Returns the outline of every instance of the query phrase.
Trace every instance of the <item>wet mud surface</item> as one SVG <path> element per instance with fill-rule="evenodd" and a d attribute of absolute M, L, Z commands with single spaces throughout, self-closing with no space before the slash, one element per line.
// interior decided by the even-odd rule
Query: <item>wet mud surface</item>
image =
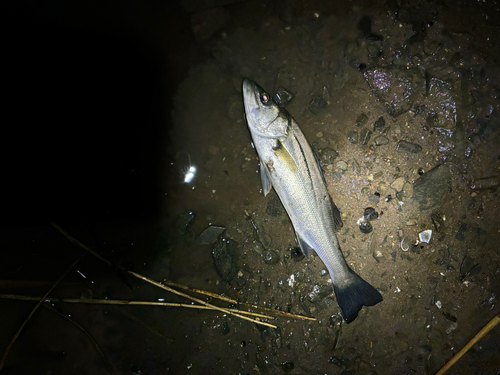
<path fill-rule="evenodd" d="M 178 42 L 169 44 L 171 36 L 158 36 L 162 19 L 152 17 L 147 39 L 169 64 L 163 80 L 169 84 L 158 107 L 158 132 L 144 137 L 137 154 L 148 149 L 148 139 L 157 146 L 136 164 L 139 172 L 145 163 L 156 159 L 149 184 L 138 182 L 141 199 L 135 215 L 89 219 L 86 226 L 73 217 L 64 227 L 75 238 L 93 248 L 104 243 L 103 253 L 121 268 L 130 269 L 155 280 L 173 282 L 227 296 L 239 302 L 316 318 L 312 321 L 281 317 L 268 321 L 278 328 L 264 327 L 221 312 L 172 307 L 91 305 L 60 303 L 50 304 L 56 312 L 41 307 L 9 353 L 4 373 L 73 373 L 202 374 L 433 374 L 462 347 L 499 311 L 500 275 L 499 231 L 500 135 L 499 5 L 488 2 L 366 2 L 335 4 L 311 1 L 239 2 L 227 3 L 209 11 L 195 1 L 178 8 Z M 285 107 L 299 125 L 317 155 L 330 195 L 340 211 L 345 226 L 336 234 L 348 265 L 382 293 L 384 300 L 375 306 L 363 308 L 354 323 L 343 323 L 326 268 L 317 256 L 306 258 L 298 251 L 293 228 L 275 192 L 263 196 L 258 161 L 245 120 L 241 89 L 242 78 L 252 78 L 273 95 L 291 96 Z M 7 247 L 35 255 L 4 262 L 2 280 L 56 280 L 80 252 L 67 253 L 69 242 L 54 230 L 42 224 L 29 226 L 5 226 L 3 238 Z M 127 275 L 125 280 L 112 268 L 88 254 L 50 295 L 69 298 L 98 298 L 185 303 L 189 301 Z M 448 371 L 452 374 L 498 374 L 498 326 Z M 34 305 L 24 301 L 2 300 L 2 347 L 6 347 Z M 2 293 L 42 296 L 51 283 L 24 288 L 4 286 Z M 369 228 L 360 228 L 360 219 L 371 206 Z M 53 247 L 58 267 L 47 261 L 47 247 Z M 59 315 L 70 316 L 81 328 Z M 226 305 L 195 295 L 214 304 Z M 155 9 L 144 7 L 145 15 Z"/>

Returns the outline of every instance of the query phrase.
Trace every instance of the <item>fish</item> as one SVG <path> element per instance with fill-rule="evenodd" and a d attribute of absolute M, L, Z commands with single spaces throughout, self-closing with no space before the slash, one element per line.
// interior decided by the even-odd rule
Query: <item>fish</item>
<path fill-rule="evenodd" d="M 275 99 L 253 80 L 245 78 L 242 85 L 243 99 L 246 118 L 253 145 L 257 152 L 260 162 L 260 173 L 265 197 L 273 187 L 279 197 L 292 223 L 298 244 L 307 258 L 313 251 L 317 254 L 328 270 L 336 297 L 342 316 L 347 324 L 355 320 L 363 306 L 372 306 L 384 300 L 379 291 L 353 271 L 345 261 L 335 232 L 343 226 L 340 211 L 334 203 L 327 189 L 327 185 L 318 160 L 305 136 L 293 118 L 286 109 L 278 105 Z"/>

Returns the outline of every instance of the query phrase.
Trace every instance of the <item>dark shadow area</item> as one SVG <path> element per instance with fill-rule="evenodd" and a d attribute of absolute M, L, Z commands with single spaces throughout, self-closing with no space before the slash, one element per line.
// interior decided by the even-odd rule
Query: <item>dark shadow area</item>
<path fill-rule="evenodd" d="M 8 191 L 3 196 L 5 211 L 2 219 L 8 223 L 26 224 L 46 219 L 68 221 L 96 220 L 143 215 L 155 215 L 158 204 L 158 162 L 161 148 L 160 139 L 164 116 L 162 103 L 164 96 L 162 61 L 156 52 L 136 35 L 119 37 L 77 28 L 55 25 L 27 12 L 2 26 L 5 34 L 11 36 L 4 41 L 4 111 L 2 115 L 3 141 L 6 145 L 4 163 L 4 185 Z"/>

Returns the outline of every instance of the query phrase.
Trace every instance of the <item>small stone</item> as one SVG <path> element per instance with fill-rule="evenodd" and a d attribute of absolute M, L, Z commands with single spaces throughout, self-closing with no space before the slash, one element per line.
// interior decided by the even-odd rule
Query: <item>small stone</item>
<path fill-rule="evenodd" d="M 377 205 L 380 201 L 380 194 L 368 194 L 368 199 L 370 204 L 373 205 Z"/>
<path fill-rule="evenodd" d="M 378 218 L 379 216 L 379 214 L 375 208 L 371 207 L 368 207 L 364 209 L 364 213 L 363 215 L 366 220 L 374 220 Z"/>
<path fill-rule="evenodd" d="M 363 128 L 360 133 L 360 144 L 367 145 L 370 140 L 372 133 L 371 131 L 365 128 Z"/>
<path fill-rule="evenodd" d="M 298 262 L 304 259 L 304 257 L 305 257 L 300 248 L 301 247 L 294 247 L 290 249 L 291 257 L 293 261 Z"/>
<path fill-rule="evenodd" d="M 410 218 L 406 223 L 407 226 L 413 226 L 417 225 L 418 222 L 416 218 Z"/>
<path fill-rule="evenodd" d="M 340 154 L 334 150 L 330 148 L 324 148 L 320 151 L 322 152 L 319 154 L 320 165 L 322 166 L 327 165 L 331 165 L 338 156 Z"/>
<path fill-rule="evenodd" d="M 404 141 L 400 141 L 397 143 L 396 150 L 400 152 L 418 153 L 422 151 L 422 147 L 419 145 L 415 143 Z"/>
<path fill-rule="evenodd" d="M 403 188 L 405 181 L 404 177 L 399 177 L 391 183 L 391 187 L 397 191 L 401 191 Z"/>
<path fill-rule="evenodd" d="M 435 212 L 431 214 L 431 219 L 435 228 L 436 232 L 438 232 L 438 233 L 442 231 L 444 227 L 444 222 L 442 216 L 439 212 Z"/>
<path fill-rule="evenodd" d="M 237 242 L 233 240 L 224 238 L 218 241 L 212 250 L 212 255 L 214 259 L 215 265 L 217 272 L 224 281 L 230 281 L 236 276 L 238 271 L 235 260 L 237 252 Z"/>
<path fill-rule="evenodd" d="M 313 289 L 308 295 L 307 297 L 310 302 L 318 302 L 324 299 L 325 298 L 333 292 L 333 288 L 329 285 L 315 285 Z"/>
<path fill-rule="evenodd" d="M 387 190 L 387 185 L 389 185 L 385 182 L 383 181 L 379 183 L 377 187 L 377 191 L 379 192 L 381 196 L 383 196 L 385 195 Z"/>
<path fill-rule="evenodd" d="M 344 161 L 338 161 L 336 165 L 336 168 L 340 169 L 343 173 L 344 172 L 348 169 L 348 166 L 346 162 Z"/>
<path fill-rule="evenodd" d="M 355 144 L 359 143 L 358 142 L 358 132 L 353 130 L 354 131 L 349 131 L 348 135 L 348 139 L 350 143 Z"/>
<path fill-rule="evenodd" d="M 374 131 L 380 131 L 384 128 L 386 124 L 385 119 L 381 116 L 380 118 L 375 121 L 374 126 Z"/>
<path fill-rule="evenodd" d="M 341 173 L 336 171 L 337 172 L 333 172 L 331 176 L 332 176 L 332 181 L 336 183 L 341 181 Z"/>
<path fill-rule="evenodd" d="M 389 139 L 383 136 L 377 136 L 374 140 L 374 142 L 376 146 L 380 146 L 385 145 L 389 143 Z"/>
<path fill-rule="evenodd" d="M 366 220 L 363 219 L 359 224 L 359 228 L 361 232 L 366 234 L 371 232 L 373 229 L 373 228 L 370 222 Z"/>
<path fill-rule="evenodd" d="M 362 113 L 357 117 L 356 122 L 356 126 L 360 127 L 366 124 L 367 120 L 368 120 L 368 116 L 366 114 Z"/>
<path fill-rule="evenodd" d="M 206 229 L 196 238 L 195 243 L 198 245 L 204 245 L 214 243 L 217 239 L 226 229 L 225 227 L 214 226 L 210 226 Z"/>
<path fill-rule="evenodd" d="M 328 104 L 323 98 L 318 96 L 318 97 L 313 98 L 313 99 L 310 103 L 308 108 L 314 115 L 319 116 L 323 114 L 326 110 Z"/>
<path fill-rule="evenodd" d="M 471 185 L 471 189 L 476 190 L 482 190 L 491 189 L 496 187 L 500 184 L 500 180 L 499 176 L 493 176 L 491 177 L 481 178 L 477 180 Z"/>
<path fill-rule="evenodd" d="M 445 332 L 449 335 L 452 332 L 458 328 L 458 323 L 454 322 L 447 328 Z"/>
<path fill-rule="evenodd" d="M 405 182 L 401 191 L 402 195 L 402 199 L 412 198 L 411 197 L 413 196 L 413 184 L 409 182 Z"/>
<path fill-rule="evenodd" d="M 278 251 L 270 250 L 263 254 L 263 259 L 265 263 L 269 265 L 273 265 L 277 264 L 280 260 L 280 255 L 276 252 Z"/>
<path fill-rule="evenodd" d="M 276 96 L 276 97 L 278 104 L 284 107 L 285 106 L 292 100 L 293 96 L 294 95 L 281 86 L 277 89 Z"/>

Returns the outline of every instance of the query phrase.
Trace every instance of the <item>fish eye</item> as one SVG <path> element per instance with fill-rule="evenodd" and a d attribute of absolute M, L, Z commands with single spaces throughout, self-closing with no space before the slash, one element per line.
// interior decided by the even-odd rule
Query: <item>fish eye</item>
<path fill-rule="evenodd" d="M 269 94 L 265 92 L 264 92 L 260 95 L 260 99 L 263 104 L 268 104 L 271 100 L 271 98 Z"/>

